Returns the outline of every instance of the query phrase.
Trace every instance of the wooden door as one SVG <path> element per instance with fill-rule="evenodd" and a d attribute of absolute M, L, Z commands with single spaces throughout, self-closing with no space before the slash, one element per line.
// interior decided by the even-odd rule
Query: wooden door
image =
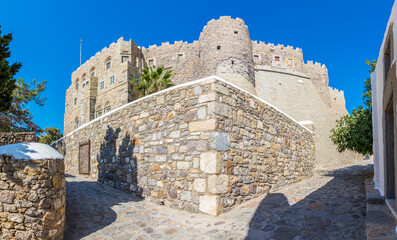
<path fill-rule="evenodd" d="M 89 140 L 86 142 L 80 143 L 79 146 L 79 173 L 82 174 L 90 174 L 90 140 Z"/>

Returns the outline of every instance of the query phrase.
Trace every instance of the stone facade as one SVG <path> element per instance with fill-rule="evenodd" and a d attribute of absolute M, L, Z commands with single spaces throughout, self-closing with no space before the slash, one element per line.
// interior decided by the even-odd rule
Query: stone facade
<path fill-rule="evenodd" d="M 317 166 L 337 165 L 343 162 L 359 159 L 363 157 L 348 151 L 341 155 L 329 139 L 330 134 L 329 130 L 335 126 L 335 120 L 347 113 L 343 91 L 336 90 L 329 87 L 328 69 L 324 65 L 311 61 L 304 62 L 302 49 L 288 46 L 252 41 L 247 27 L 242 19 L 223 16 L 216 20 L 211 20 L 203 29 L 197 41 L 191 43 L 177 41 L 172 44 L 165 42 L 160 46 L 138 47 L 132 40 L 128 41 L 120 39 L 92 57 L 72 74 L 72 84 L 66 94 L 65 120 L 64 134 L 70 133 L 79 126 L 92 120 L 111 109 L 116 108 L 136 99 L 133 86 L 127 82 L 139 75 L 140 69 L 149 66 L 164 66 L 166 70 L 172 70 L 173 74 L 172 80 L 175 85 L 184 83 L 197 79 L 214 75 L 218 76 L 259 97 L 279 108 L 299 121 L 311 121 L 315 130 Z M 289 84 L 291 78 L 299 77 L 298 82 L 302 80 L 308 83 L 303 85 L 309 95 L 300 95 L 295 92 L 287 93 L 283 92 L 285 84 Z M 93 67 L 96 75 L 89 81 L 89 87 L 81 88 L 82 79 L 88 79 Z M 106 65 L 110 57 L 112 59 L 111 68 L 106 71 Z M 115 76 L 116 84 L 110 84 L 110 76 Z M 102 80 L 104 84 L 104 90 L 100 90 Z M 123 58 L 129 62 L 122 62 Z M 263 86 L 272 86 L 267 89 Z"/>
<path fill-rule="evenodd" d="M 64 230 L 65 220 L 65 192 L 64 163 L 62 159 L 28 160 L 23 160 L 15 159 L 10 155 L 0 155 L 0 238 L 3 239 L 62 239 Z"/>
<path fill-rule="evenodd" d="M 38 142 L 38 137 L 37 137 L 35 132 L 0 132 L 0 146 L 5 145 L 18 143 L 31 142 Z"/>
<path fill-rule="evenodd" d="M 90 142 L 90 153 L 89 157 L 90 171 L 88 176 L 113 187 L 126 191 L 130 191 L 157 203 L 193 212 L 202 212 L 214 215 L 227 211 L 232 207 L 244 201 L 266 193 L 271 189 L 298 181 L 311 175 L 314 165 L 314 139 L 311 132 L 286 115 L 255 96 L 219 78 L 209 78 L 186 83 L 137 100 L 126 105 L 88 123 L 53 144 L 58 151 L 65 154 L 66 172 L 79 175 L 79 162 L 83 161 L 81 155 L 81 143 Z"/>

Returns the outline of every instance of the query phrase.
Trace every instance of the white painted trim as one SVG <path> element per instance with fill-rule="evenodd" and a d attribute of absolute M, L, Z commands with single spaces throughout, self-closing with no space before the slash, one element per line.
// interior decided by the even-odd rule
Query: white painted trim
<path fill-rule="evenodd" d="M 154 93 L 143 97 L 136 100 L 128 103 L 117 108 L 95 119 L 80 126 L 80 127 L 69 133 L 63 137 L 54 142 L 55 143 L 62 139 L 87 126 L 95 122 L 100 120 L 105 117 L 113 113 L 129 106 L 140 102 L 148 98 L 150 98 L 179 88 L 193 85 L 201 83 L 209 80 L 214 79 L 229 85 L 247 94 L 261 102 L 267 105 L 268 105 L 287 117 L 291 119 L 291 120 L 299 125 L 309 132 L 314 133 L 305 127 L 296 120 L 276 107 L 260 98 L 245 90 L 237 86 L 232 83 L 225 80 L 217 76 L 210 76 L 208 77 L 188 82 L 171 87 Z"/>

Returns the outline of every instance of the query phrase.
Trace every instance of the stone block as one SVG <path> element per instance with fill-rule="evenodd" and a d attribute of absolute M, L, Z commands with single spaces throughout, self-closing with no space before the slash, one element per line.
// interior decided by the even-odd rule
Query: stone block
<path fill-rule="evenodd" d="M 201 211 L 201 212 L 215 216 L 219 215 L 218 214 L 219 204 L 219 196 L 213 195 L 203 195 L 205 196 L 200 196 L 199 205 L 199 211 Z"/>
<path fill-rule="evenodd" d="M 155 157 L 155 161 L 158 162 L 165 162 L 166 160 L 166 155 L 158 155 L 156 156 Z"/>
<path fill-rule="evenodd" d="M 215 130 L 216 126 L 216 119 L 210 119 L 208 120 L 199 121 L 191 122 L 189 124 L 189 131 L 191 132 L 195 132 L 206 131 Z"/>
<path fill-rule="evenodd" d="M 195 86 L 193 90 L 194 90 L 194 95 L 198 95 L 202 94 L 202 90 L 201 86 Z"/>
<path fill-rule="evenodd" d="M 22 223 L 24 219 L 24 216 L 21 214 L 9 214 L 7 218 L 9 222 L 10 221 L 11 222 Z"/>
<path fill-rule="evenodd" d="M 0 191 L 0 202 L 3 203 L 11 203 L 9 204 L 13 203 L 15 197 L 15 193 L 12 191 Z"/>
<path fill-rule="evenodd" d="M 213 101 L 216 99 L 216 94 L 214 93 L 207 93 L 209 94 L 201 95 L 199 96 L 198 103 L 202 103 L 206 102 Z"/>
<path fill-rule="evenodd" d="M 170 133 L 169 136 L 171 138 L 179 138 L 180 136 L 180 131 L 174 131 Z"/>
<path fill-rule="evenodd" d="M 212 148 L 217 150 L 218 151 L 228 151 L 230 148 L 230 138 L 228 133 L 214 132 L 216 133 L 212 133 L 213 143 L 213 144 Z"/>
<path fill-rule="evenodd" d="M 177 164 L 177 169 L 189 169 L 190 167 L 190 162 L 184 162 L 178 161 Z"/>
<path fill-rule="evenodd" d="M 216 194 L 220 194 L 227 193 L 229 188 L 229 179 L 227 175 L 210 175 L 208 178 L 208 189 L 210 193 Z"/>
<path fill-rule="evenodd" d="M 205 119 L 206 119 L 207 113 L 206 107 L 202 107 L 198 110 L 197 115 L 198 115 L 198 119 L 202 120 Z"/>
<path fill-rule="evenodd" d="M 181 192 L 180 199 L 180 200 L 185 201 L 186 201 L 190 202 L 191 200 L 191 192 Z"/>
<path fill-rule="evenodd" d="M 225 104 L 221 103 L 216 103 L 215 108 L 215 113 L 222 116 L 230 118 L 232 118 L 232 108 L 229 106 Z"/>
<path fill-rule="evenodd" d="M 193 180 L 195 181 L 193 183 L 194 187 L 194 190 L 198 192 L 202 192 L 201 193 L 205 192 L 206 188 L 206 179 L 197 178 Z"/>
<path fill-rule="evenodd" d="M 221 162 L 220 158 L 219 153 L 215 151 L 210 151 L 212 152 L 205 152 L 200 154 L 200 169 L 205 173 L 220 173 L 221 166 Z"/>

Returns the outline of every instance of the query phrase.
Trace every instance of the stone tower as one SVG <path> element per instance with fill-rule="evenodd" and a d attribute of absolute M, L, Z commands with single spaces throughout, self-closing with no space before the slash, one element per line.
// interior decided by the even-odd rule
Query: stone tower
<path fill-rule="evenodd" d="M 221 17 L 217 20 L 211 20 L 204 28 L 199 39 L 199 62 L 198 66 L 197 77 L 205 77 L 213 75 L 216 75 L 256 95 L 255 86 L 255 81 L 254 66 L 252 48 L 252 42 L 249 33 L 248 28 L 242 19 L 233 19 L 227 16 L 228 17 Z"/>

